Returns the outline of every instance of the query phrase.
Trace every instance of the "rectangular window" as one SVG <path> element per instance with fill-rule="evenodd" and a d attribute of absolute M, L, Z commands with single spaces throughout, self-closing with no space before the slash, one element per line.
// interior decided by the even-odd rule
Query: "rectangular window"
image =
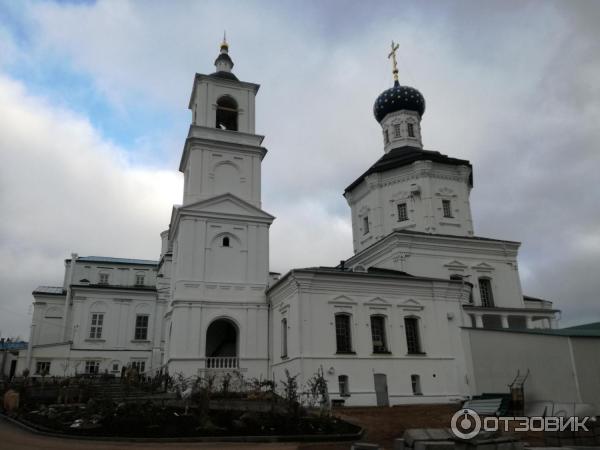
<path fill-rule="evenodd" d="M 338 353 L 348 353 L 352 352 L 351 334 L 350 323 L 350 316 L 346 314 L 337 314 L 335 317 L 336 339 L 336 349 Z"/>
<path fill-rule="evenodd" d="M 109 281 L 109 274 L 105 273 L 101 273 L 99 276 L 99 284 L 103 285 L 107 285 Z"/>
<path fill-rule="evenodd" d="M 283 358 L 287 358 L 287 319 L 283 318 L 281 322 L 281 357 Z"/>
<path fill-rule="evenodd" d="M 420 376 L 418 375 L 413 374 L 412 376 L 411 374 L 411 380 L 412 390 L 414 395 L 422 395 L 422 393 L 420 381 Z"/>
<path fill-rule="evenodd" d="M 442 200 L 443 212 L 443 216 L 448 218 L 452 218 L 451 201 L 449 200 Z"/>
<path fill-rule="evenodd" d="M 103 321 L 104 315 L 103 313 L 93 313 L 91 319 L 90 333 L 89 335 L 90 339 L 100 339 L 102 336 Z"/>
<path fill-rule="evenodd" d="M 142 274 L 137 274 L 136 277 L 135 285 L 138 286 L 144 286 L 145 282 L 145 276 Z"/>
<path fill-rule="evenodd" d="M 389 142 L 389 136 L 387 128 L 385 131 L 384 129 L 384 140 L 385 144 L 388 144 Z"/>
<path fill-rule="evenodd" d="M 136 361 L 132 361 L 131 363 L 131 367 L 137 371 L 139 375 L 145 372 L 145 361 L 143 360 L 138 360 Z"/>
<path fill-rule="evenodd" d="M 350 395 L 349 383 L 347 375 L 341 375 L 338 377 L 339 391 L 339 395 L 345 397 L 349 397 Z"/>
<path fill-rule="evenodd" d="M 396 138 L 402 137 L 401 136 L 401 125 L 399 124 L 395 124 L 394 127 L 394 133 Z"/>
<path fill-rule="evenodd" d="M 35 374 L 40 375 L 48 375 L 50 371 L 50 361 L 37 361 L 36 364 L 36 369 Z"/>
<path fill-rule="evenodd" d="M 98 374 L 100 362 L 98 361 L 91 360 L 87 360 L 85 363 L 85 374 L 91 374 L 89 375 Z"/>
<path fill-rule="evenodd" d="M 408 354 L 418 354 L 422 353 L 421 351 L 420 344 L 418 326 L 418 319 L 413 317 L 408 317 L 404 319 L 406 335 L 407 344 L 407 348 Z"/>
<path fill-rule="evenodd" d="M 399 203 L 397 206 L 398 216 L 398 221 L 400 222 L 409 220 L 408 219 L 407 203 Z"/>
<path fill-rule="evenodd" d="M 363 217 L 363 234 L 368 234 L 369 232 L 369 221 L 368 216 L 364 216 L 366 217 Z"/>
<path fill-rule="evenodd" d="M 371 316 L 371 329 L 373 348 L 373 353 L 387 353 L 386 337 L 385 330 L 385 318 L 382 316 Z"/>
<path fill-rule="evenodd" d="M 414 125 L 410 123 L 408 125 L 407 123 L 408 135 L 410 137 L 415 137 L 414 130 Z"/>
<path fill-rule="evenodd" d="M 146 340 L 148 331 L 149 315 L 137 315 L 136 318 L 135 329 L 135 333 L 134 340 Z"/>
<path fill-rule="evenodd" d="M 113 363 L 112 366 L 112 372 L 118 372 L 119 370 L 119 364 L 117 363 Z"/>
<path fill-rule="evenodd" d="M 491 284 L 491 280 L 486 278 L 479 278 L 479 285 L 481 301 L 481 305 L 484 307 L 494 307 L 494 303 Z"/>

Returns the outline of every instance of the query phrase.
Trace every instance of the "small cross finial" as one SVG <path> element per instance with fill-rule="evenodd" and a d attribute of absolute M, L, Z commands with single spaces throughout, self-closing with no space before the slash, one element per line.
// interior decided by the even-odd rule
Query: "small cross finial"
<path fill-rule="evenodd" d="M 226 38 L 226 31 L 224 30 L 223 40 L 221 45 L 221 49 L 228 49 L 228 44 Z"/>
<path fill-rule="evenodd" d="M 392 58 L 393 73 L 394 81 L 398 82 L 398 72 L 396 56 L 396 51 L 398 50 L 399 46 L 397 43 L 396 45 L 392 39 L 391 46 L 391 51 L 388 56 L 388 59 Z"/>

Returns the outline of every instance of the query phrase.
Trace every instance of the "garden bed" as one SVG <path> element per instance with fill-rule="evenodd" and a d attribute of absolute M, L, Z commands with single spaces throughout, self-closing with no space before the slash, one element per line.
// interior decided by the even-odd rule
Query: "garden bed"
<path fill-rule="evenodd" d="M 294 419 L 282 414 L 273 413 L 230 411 L 211 411 L 208 415 L 191 408 L 186 415 L 184 408 L 159 406 L 151 402 L 108 405 L 103 405 L 100 413 L 98 407 L 93 406 L 94 414 L 87 405 L 75 405 L 67 407 L 59 405 L 28 412 L 23 412 L 11 418 L 39 432 L 49 435 L 77 438 L 167 440 L 253 441 L 303 441 L 356 440 L 362 435 L 362 428 L 332 416 L 308 415 Z"/>

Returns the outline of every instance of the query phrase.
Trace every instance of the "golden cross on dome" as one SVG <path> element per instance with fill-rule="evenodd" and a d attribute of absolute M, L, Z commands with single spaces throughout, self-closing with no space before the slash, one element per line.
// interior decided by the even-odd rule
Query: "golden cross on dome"
<path fill-rule="evenodd" d="M 398 82 L 398 72 L 396 56 L 396 52 L 399 48 L 399 44 L 395 44 L 393 40 L 392 39 L 391 47 L 391 51 L 388 56 L 388 59 L 392 58 L 393 72 L 394 80 Z"/>

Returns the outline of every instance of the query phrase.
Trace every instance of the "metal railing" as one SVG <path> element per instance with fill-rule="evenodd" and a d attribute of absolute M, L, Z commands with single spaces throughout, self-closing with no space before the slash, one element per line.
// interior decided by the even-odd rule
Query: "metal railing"
<path fill-rule="evenodd" d="M 239 366 L 239 358 L 234 356 L 226 356 L 224 357 L 207 357 L 205 360 L 205 367 L 208 369 L 237 369 Z"/>

